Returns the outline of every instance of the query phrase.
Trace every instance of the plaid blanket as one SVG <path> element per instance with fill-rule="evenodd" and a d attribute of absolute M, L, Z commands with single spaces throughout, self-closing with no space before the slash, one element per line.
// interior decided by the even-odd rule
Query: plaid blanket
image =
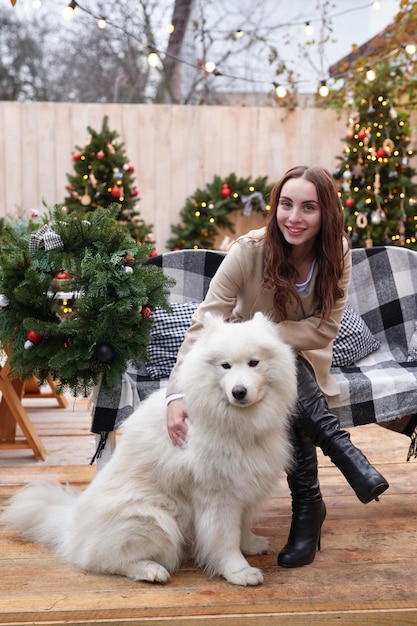
<path fill-rule="evenodd" d="M 417 317 L 417 253 L 407 249 L 395 247 L 377 247 L 366 249 L 353 249 L 352 254 L 353 269 L 348 299 L 350 305 L 359 313 L 381 345 L 377 351 L 358 361 L 351 367 L 332 368 L 331 372 L 340 385 L 340 394 L 329 401 L 329 405 L 340 419 L 342 426 L 348 427 L 390 420 L 417 412 L 417 362 L 407 360 L 410 340 L 413 334 Z"/>
<path fill-rule="evenodd" d="M 352 250 L 353 268 L 348 301 L 362 317 L 381 345 L 380 349 L 357 362 L 354 366 L 333 368 L 331 372 L 340 385 L 340 394 L 328 403 L 340 419 L 343 427 L 386 421 L 417 412 L 417 362 L 407 362 L 409 342 L 414 331 L 417 318 L 417 253 L 406 249 L 394 247 L 377 247 L 368 249 L 356 249 Z M 177 282 L 171 293 L 171 302 L 201 301 L 204 297 L 210 281 L 224 257 L 224 253 L 204 250 L 185 250 L 163 254 L 148 261 L 158 265 Z M 150 392 L 167 385 L 167 380 L 150 380 L 144 365 L 140 370 L 130 369 L 123 375 L 118 386 L 109 390 L 99 387 L 93 416 L 92 432 L 99 433 L 115 430 L 121 423 Z"/>

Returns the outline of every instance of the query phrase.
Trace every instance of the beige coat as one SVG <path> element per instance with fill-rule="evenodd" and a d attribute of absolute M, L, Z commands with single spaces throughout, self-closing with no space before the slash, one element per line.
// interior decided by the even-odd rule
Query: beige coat
<path fill-rule="evenodd" d="M 344 239 L 345 253 L 345 264 L 341 285 L 345 295 L 335 303 L 329 319 L 319 325 L 320 318 L 314 314 L 317 304 L 314 287 L 317 273 L 317 266 L 314 270 L 309 294 L 300 295 L 301 306 L 293 306 L 288 311 L 288 319 L 280 322 L 273 308 L 273 292 L 262 288 L 265 227 L 250 232 L 240 238 L 233 244 L 212 280 L 204 302 L 198 308 L 179 352 L 176 364 L 172 370 L 166 394 L 181 393 L 176 383 L 178 367 L 184 355 L 194 341 L 202 324 L 202 320 L 206 311 L 218 314 L 231 322 L 249 320 L 255 312 L 261 311 L 279 323 L 283 339 L 310 362 L 314 369 L 319 386 L 327 396 L 336 395 L 339 387 L 329 373 L 332 357 L 332 345 L 338 330 L 346 302 L 351 270 L 351 254 L 347 243 Z"/>

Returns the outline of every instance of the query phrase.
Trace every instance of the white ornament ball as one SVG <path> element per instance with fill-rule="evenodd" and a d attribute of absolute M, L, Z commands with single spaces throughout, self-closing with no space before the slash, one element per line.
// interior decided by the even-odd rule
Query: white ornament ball
<path fill-rule="evenodd" d="M 36 344 L 34 344 L 29 340 L 27 340 L 24 345 L 24 348 L 27 349 L 28 349 L 34 346 Z"/>
<path fill-rule="evenodd" d="M 350 180 L 352 177 L 352 172 L 349 170 L 345 170 L 343 173 L 343 178 L 346 180 Z"/>
<path fill-rule="evenodd" d="M 4 308 L 8 306 L 9 304 L 10 303 L 8 298 L 4 294 L 0 294 L 0 308 Z"/>

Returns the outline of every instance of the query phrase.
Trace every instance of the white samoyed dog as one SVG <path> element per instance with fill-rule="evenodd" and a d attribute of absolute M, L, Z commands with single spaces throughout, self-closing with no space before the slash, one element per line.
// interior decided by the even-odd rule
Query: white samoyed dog
<path fill-rule="evenodd" d="M 138 580 L 166 583 L 191 548 L 195 561 L 211 575 L 222 575 L 228 582 L 238 585 L 256 585 L 263 582 L 262 572 L 248 563 L 243 554 L 253 555 L 265 552 L 269 546 L 267 538 L 255 535 L 251 530 L 255 517 L 267 502 L 284 470 L 288 469 L 291 459 L 288 426 L 296 402 L 296 367 L 293 352 L 280 338 L 278 326 L 258 312 L 251 321 L 228 324 L 218 317 L 207 314 L 201 334 L 184 358 L 179 376 L 189 416 L 187 441 L 182 449 L 173 445 L 168 436 L 165 390 L 155 392 L 124 422 L 120 442 L 110 460 L 84 492 L 52 482 L 31 482 L 12 498 L 2 520 L 27 540 L 50 545 L 64 561 L 89 571 L 122 575 Z"/>

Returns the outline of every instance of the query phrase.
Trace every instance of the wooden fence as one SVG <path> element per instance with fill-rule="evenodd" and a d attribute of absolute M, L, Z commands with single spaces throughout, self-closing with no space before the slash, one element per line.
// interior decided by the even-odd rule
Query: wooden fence
<path fill-rule="evenodd" d="M 273 107 L 241 107 L 95 104 L 0 102 L 0 216 L 24 214 L 33 208 L 42 209 L 42 196 L 49 205 L 62 202 L 66 194 L 67 173 L 73 173 L 72 154 L 76 146 L 82 147 L 89 142 L 87 127 L 100 131 L 104 115 L 108 115 L 110 129 L 118 132 L 120 141 L 124 143 L 128 159 L 135 167 L 135 183 L 139 190 L 141 217 L 149 224 L 153 224 L 153 236 L 159 252 L 166 250 L 166 243 L 171 234 L 171 225 L 179 222 L 179 214 L 187 198 L 198 188 L 203 188 L 217 175 L 224 177 L 233 172 L 239 177 L 267 176 L 272 183 L 291 166 L 301 164 L 325 166 L 332 171 L 338 164 L 337 156 L 343 152 L 343 140 L 346 130 L 346 114 L 339 116 L 334 111 L 309 108 L 289 112 Z M 237 234 L 257 225 L 256 218 L 237 217 Z"/>

